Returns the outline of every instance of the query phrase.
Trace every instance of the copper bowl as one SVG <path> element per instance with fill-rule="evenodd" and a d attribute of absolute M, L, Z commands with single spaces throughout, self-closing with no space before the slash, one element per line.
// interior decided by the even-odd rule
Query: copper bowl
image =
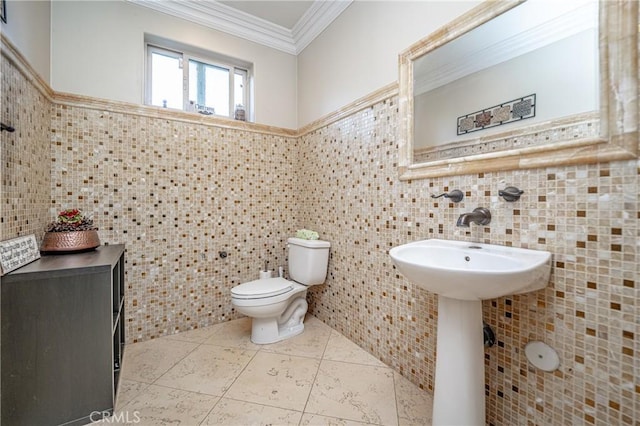
<path fill-rule="evenodd" d="M 51 232 L 45 233 L 40 250 L 45 253 L 69 253 L 92 250 L 101 245 L 97 231 L 98 230 L 88 230 L 85 231 Z"/>

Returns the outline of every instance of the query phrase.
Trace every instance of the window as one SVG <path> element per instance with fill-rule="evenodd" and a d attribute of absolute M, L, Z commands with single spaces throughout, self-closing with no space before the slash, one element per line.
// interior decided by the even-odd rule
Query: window
<path fill-rule="evenodd" d="M 147 75 L 145 101 L 149 105 L 193 111 L 208 115 L 212 114 L 229 118 L 245 119 L 245 113 L 248 118 L 250 102 L 249 84 L 251 65 L 241 61 L 197 49 L 190 51 L 175 43 L 166 41 L 162 47 L 158 44 L 147 41 Z"/>

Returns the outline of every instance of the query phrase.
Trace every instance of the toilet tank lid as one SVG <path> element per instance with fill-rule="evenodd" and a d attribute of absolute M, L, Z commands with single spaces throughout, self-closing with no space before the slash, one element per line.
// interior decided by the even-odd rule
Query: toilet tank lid
<path fill-rule="evenodd" d="M 292 237 L 287 240 L 289 244 L 292 244 L 305 247 L 312 248 L 330 248 L 330 242 L 322 240 L 309 240 Z"/>
<path fill-rule="evenodd" d="M 285 279 L 277 277 L 277 278 L 260 279 L 244 283 L 234 287 L 231 290 L 232 296 L 247 298 L 259 296 L 264 297 L 276 296 L 290 291 L 293 287 L 292 282 Z"/>

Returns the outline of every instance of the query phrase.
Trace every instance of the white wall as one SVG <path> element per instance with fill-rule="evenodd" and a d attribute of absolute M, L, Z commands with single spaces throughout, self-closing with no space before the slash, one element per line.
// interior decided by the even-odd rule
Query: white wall
<path fill-rule="evenodd" d="M 8 0 L 6 4 L 7 23 L 0 21 L 0 30 L 27 60 L 44 81 L 50 83 L 50 64 L 51 60 L 50 37 L 50 21 L 51 9 L 49 1 L 24 1 Z"/>
<path fill-rule="evenodd" d="M 298 128 L 303 126 L 398 79 L 398 53 L 480 3 L 479 1 L 360 1 L 356 0 L 317 38 L 298 56 Z"/>
<path fill-rule="evenodd" d="M 416 97 L 414 107 L 415 148 L 420 148 L 485 136 L 507 131 L 512 128 L 576 114 L 597 110 L 599 102 L 597 34 L 595 30 L 588 30 L 529 53 L 462 78 Z M 456 125 L 458 117 L 534 93 L 536 94 L 536 116 L 521 122 L 516 122 L 458 136 Z"/>
<path fill-rule="evenodd" d="M 123 1 L 54 1 L 51 6 L 52 54 L 51 84 L 54 90 L 125 102 L 143 103 L 144 33 L 148 33 L 248 61 L 254 63 L 255 83 L 255 122 L 286 128 L 297 128 L 296 84 L 296 57 L 288 54 L 140 6 Z"/>

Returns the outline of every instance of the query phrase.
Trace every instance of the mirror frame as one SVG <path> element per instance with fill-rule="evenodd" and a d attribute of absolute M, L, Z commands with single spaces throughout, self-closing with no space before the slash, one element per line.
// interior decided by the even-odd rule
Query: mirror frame
<path fill-rule="evenodd" d="M 414 144 L 413 61 L 526 1 L 522 0 L 487 0 L 399 54 L 399 123 L 398 134 L 400 179 L 405 180 L 498 171 L 614 161 L 637 158 L 639 149 L 638 132 L 639 117 L 638 110 L 638 4 L 636 0 L 599 1 L 599 28 L 600 102 L 599 110 L 592 113 L 595 120 L 599 120 L 600 136 L 595 138 L 572 139 L 551 144 L 498 151 L 490 153 L 413 164 Z M 540 131 L 540 124 L 518 128 L 509 135 L 523 135 Z M 482 141 L 505 139 L 503 134 L 484 137 Z M 571 124 L 561 118 L 563 125 Z"/>

